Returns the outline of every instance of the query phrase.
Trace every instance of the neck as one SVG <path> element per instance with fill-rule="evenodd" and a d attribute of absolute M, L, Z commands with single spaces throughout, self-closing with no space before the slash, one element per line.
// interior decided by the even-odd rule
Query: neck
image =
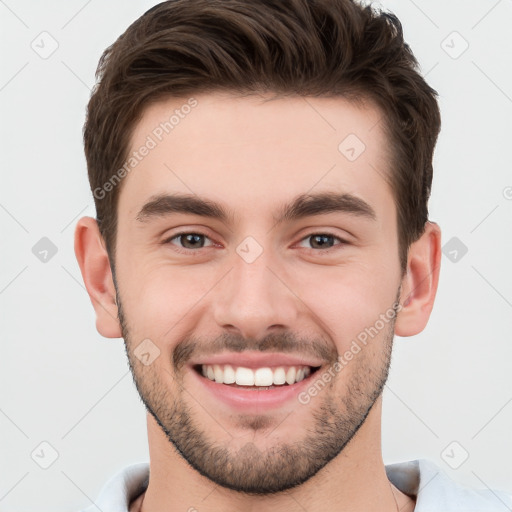
<path fill-rule="evenodd" d="M 368 415 L 365 422 L 343 451 L 313 477 L 301 485 L 288 491 L 266 496 L 247 495 L 221 487 L 201 475 L 186 462 L 170 443 L 152 417 L 148 413 L 148 435 L 150 450 L 150 480 L 146 493 L 130 508 L 131 512 L 164 512 L 191 511 L 206 512 L 222 510 L 226 512 L 246 511 L 271 512 L 291 511 L 326 512 L 349 512 L 375 510 L 382 512 L 408 512 L 414 510 L 414 501 L 389 483 L 381 454 L 380 422 L 381 414 L 381 399 L 379 399 Z"/>

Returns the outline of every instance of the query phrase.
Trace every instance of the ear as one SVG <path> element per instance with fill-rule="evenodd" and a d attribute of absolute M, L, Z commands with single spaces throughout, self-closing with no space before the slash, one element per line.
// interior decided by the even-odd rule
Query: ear
<path fill-rule="evenodd" d="M 426 223 L 424 234 L 415 242 L 409 248 L 406 273 L 402 280 L 402 289 L 400 299 L 403 308 L 399 311 L 395 325 L 395 334 L 404 337 L 415 335 L 421 332 L 425 327 L 431 314 L 438 285 L 441 260 L 441 230 L 437 224 L 430 221 Z"/>
<path fill-rule="evenodd" d="M 122 337 L 121 325 L 118 319 L 118 310 L 116 300 L 116 294 L 108 254 L 96 220 L 91 217 L 83 217 L 78 222 L 75 229 L 74 249 L 84 282 L 96 314 L 96 328 L 101 335 L 108 338 L 117 338 Z"/>

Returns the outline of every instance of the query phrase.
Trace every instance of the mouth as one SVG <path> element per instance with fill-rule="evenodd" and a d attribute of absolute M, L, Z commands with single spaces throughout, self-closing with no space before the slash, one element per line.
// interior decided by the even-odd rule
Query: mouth
<path fill-rule="evenodd" d="M 300 398 L 307 388 L 313 385 L 313 379 L 317 380 L 317 372 L 327 368 L 329 363 L 305 354 L 294 354 L 247 351 L 242 353 L 224 352 L 219 353 L 190 361 L 189 367 L 194 389 L 200 394 L 196 396 L 204 396 L 204 404 L 210 404 L 214 409 L 227 407 L 231 411 L 251 414 L 283 412 L 303 403 Z"/>
<path fill-rule="evenodd" d="M 282 388 L 289 388 L 309 378 L 320 369 L 320 366 L 297 365 L 267 366 L 256 368 L 251 368 L 226 364 L 197 364 L 193 366 L 193 370 L 201 377 L 217 384 L 245 390 L 258 390 L 263 391 Z"/>

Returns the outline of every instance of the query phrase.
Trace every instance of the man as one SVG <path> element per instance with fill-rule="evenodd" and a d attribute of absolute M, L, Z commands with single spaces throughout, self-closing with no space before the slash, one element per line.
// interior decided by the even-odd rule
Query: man
<path fill-rule="evenodd" d="M 83 139 L 98 219 L 80 218 L 75 233 L 75 251 L 97 318 L 97 330 L 105 337 L 123 337 L 134 381 L 147 410 L 150 463 L 127 467 L 109 481 L 90 510 L 144 512 L 179 511 L 363 511 L 504 510 L 512 501 L 504 492 L 470 490 L 450 480 L 426 459 L 384 466 L 381 453 L 382 392 L 388 376 L 394 334 L 411 337 L 425 329 L 435 298 L 440 270 L 440 226 L 428 220 L 427 204 L 432 180 L 432 157 L 441 122 L 435 93 L 423 80 L 396 17 L 347 0 L 174 0 L 157 5 L 135 22 L 102 56 L 98 70 L 99 82 L 90 100 Z"/>

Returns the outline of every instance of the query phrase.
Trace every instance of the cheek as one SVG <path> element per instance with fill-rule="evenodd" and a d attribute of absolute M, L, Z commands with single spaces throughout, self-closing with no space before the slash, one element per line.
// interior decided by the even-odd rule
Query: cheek
<path fill-rule="evenodd" d="M 323 325 L 339 344 L 338 350 L 344 350 L 366 328 L 375 325 L 376 321 L 391 308 L 396 298 L 399 280 L 398 273 L 393 274 L 386 270 L 385 265 L 373 262 L 373 264 L 354 263 L 341 267 L 312 267 L 308 272 L 303 274 L 297 273 L 294 278 L 300 291 L 298 295 L 314 314 L 312 321 Z"/>
<path fill-rule="evenodd" d="M 206 295 L 216 282 L 216 278 L 210 269 L 202 265 L 177 267 L 169 264 L 152 262 L 151 264 L 143 264 L 138 266 L 137 271 L 131 270 L 125 272 L 122 290 L 123 307 L 134 333 L 139 337 L 153 338 L 161 343 L 165 340 L 174 339 L 178 336 L 179 331 L 186 323 L 186 315 L 193 315 L 194 309 Z"/>

